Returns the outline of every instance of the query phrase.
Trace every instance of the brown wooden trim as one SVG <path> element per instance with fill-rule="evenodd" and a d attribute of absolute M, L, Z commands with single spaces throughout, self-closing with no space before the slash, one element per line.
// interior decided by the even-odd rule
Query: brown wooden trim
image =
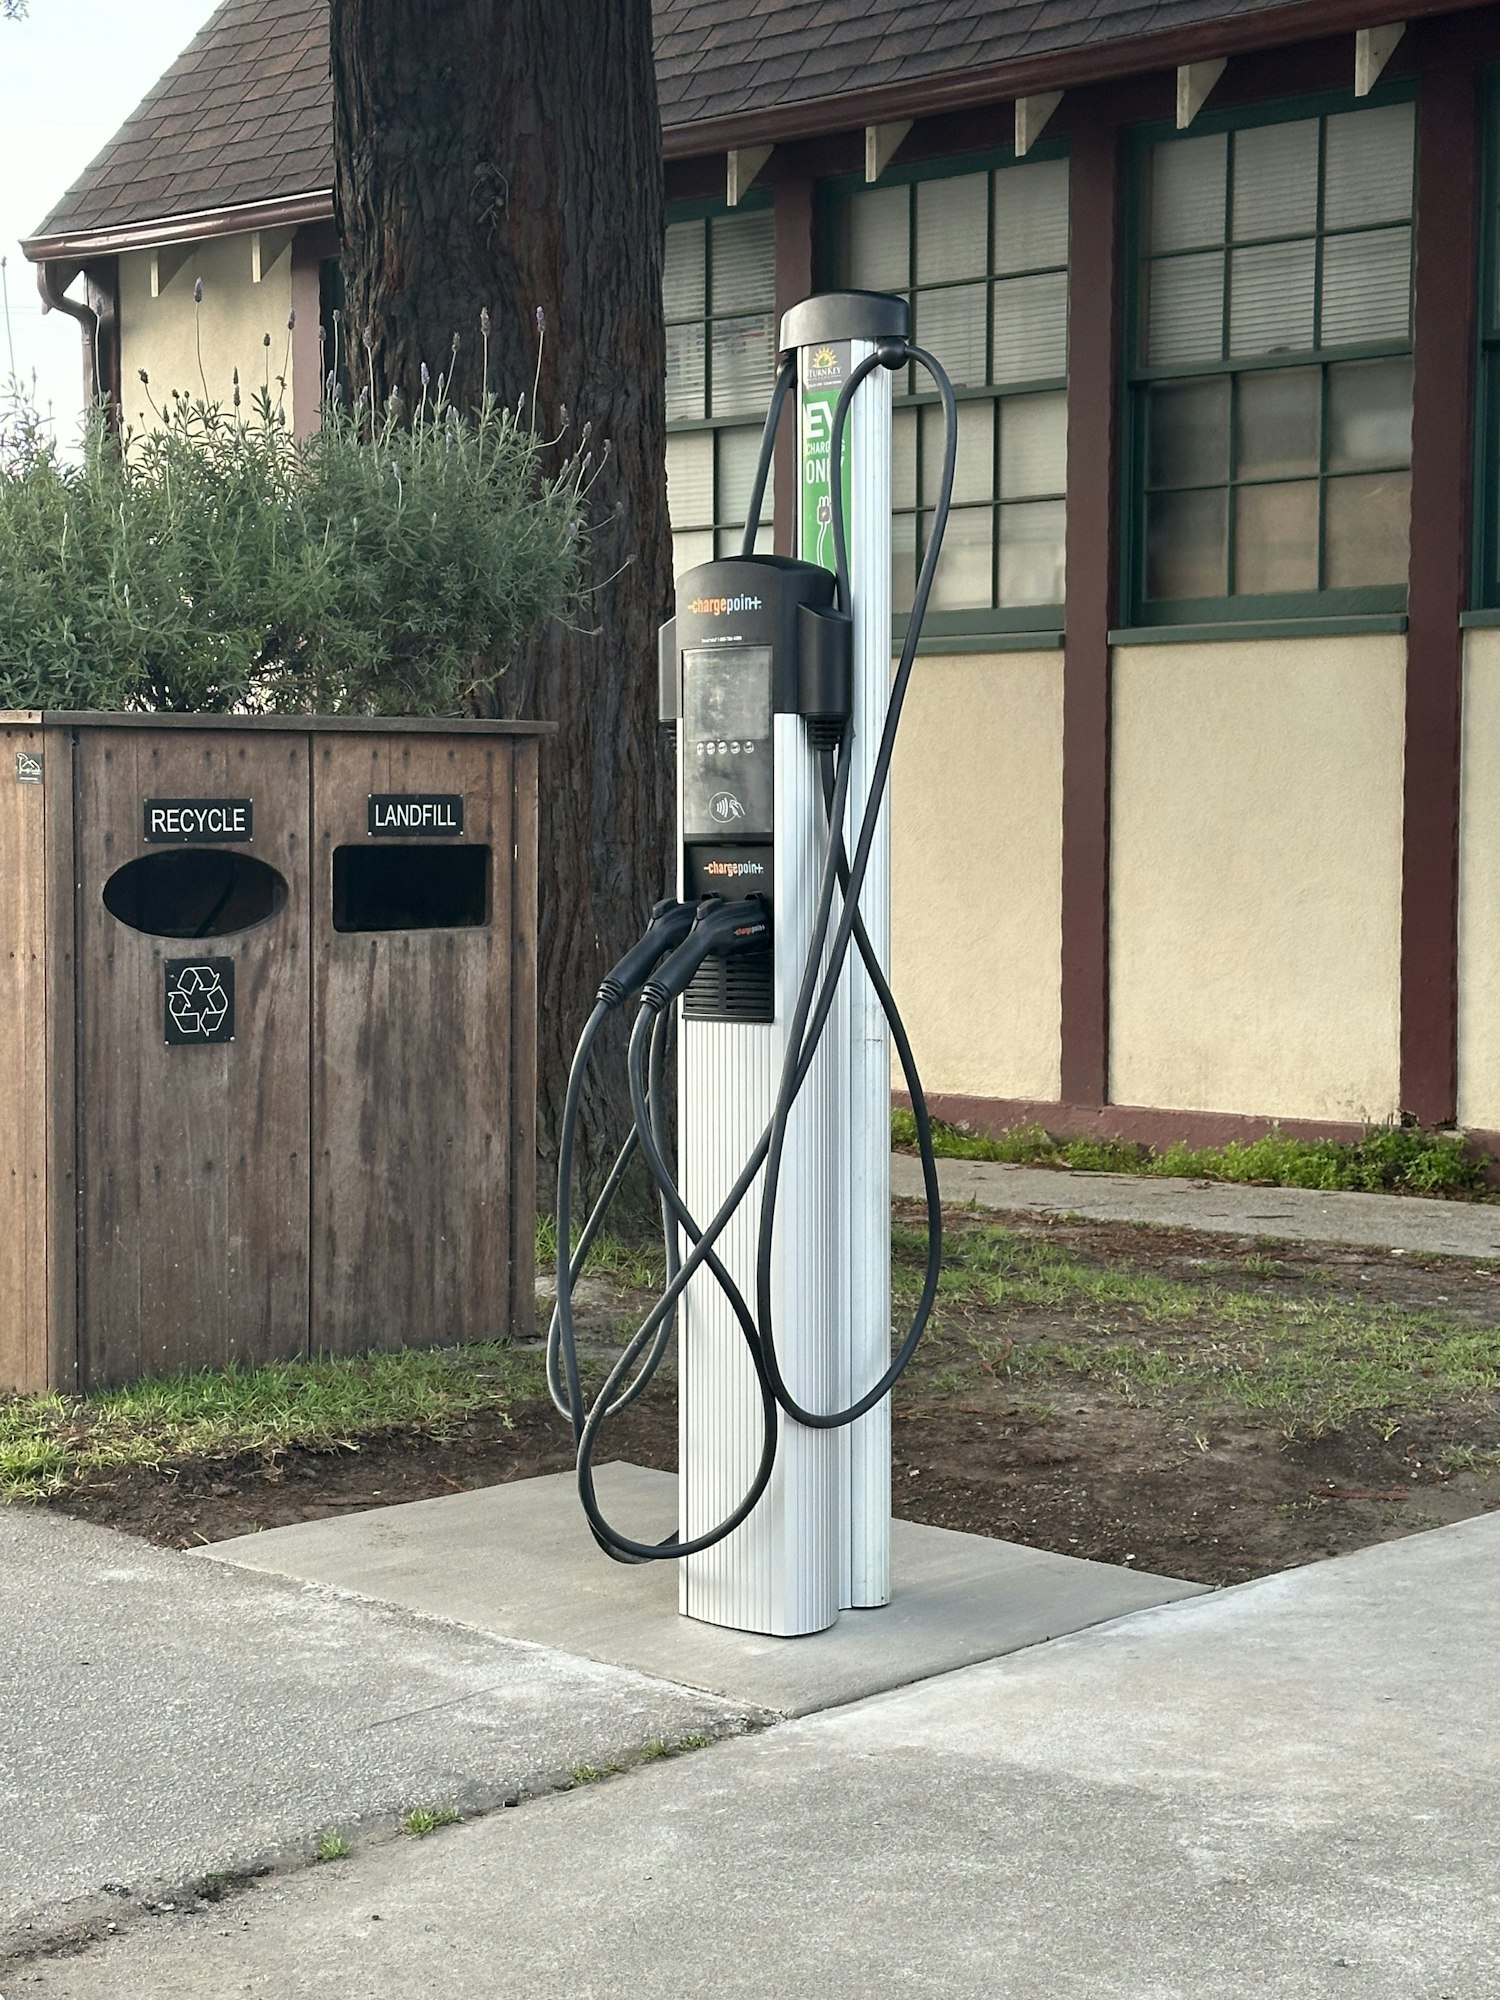
<path fill-rule="evenodd" d="M 1430 70 L 1420 79 L 1418 105 L 1411 543 L 1405 707 L 1401 977 L 1401 1106 L 1424 1124 L 1445 1124 L 1457 1114 L 1458 865 L 1463 635 L 1457 621 L 1468 600 L 1479 108 L 1477 70 L 1469 64 Z"/>
<path fill-rule="evenodd" d="M 291 303 L 294 320 L 291 339 L 293 432 L 299 437 L 310 435 L 320 427 L 323 378 L 321 331 L 321 267 L 326 231 L 318 225 L 297 230 L 291 249 Z"/>
<path fill-rule="evenodd" d="M 774 191 L 775 305 L 778 326 L 783 315 L 815 290 L 815 191 L 812 179 L 802 178 L 777 183 Z M 780 555 L 795 555 L 798 515 L 796 409 L 783 418 L 777 442 L 774 467 L 775 503 L 775 552 Z"/>
<path fill-rule="evenodd" d="M 93 729 L 205 730 L 222 732 L 263 731 L 297 734 L 346 734 L 375 733 L 471 735 L 542 737 L 557 733 L 556 722 L 478 717 L 328 716 L 293 713 L 258 716 L 201 712 L 118 711 L 34 712 L 0 712 L 0 724 L 39 720 L 47 725 Z"/>
<path fill-rule="evenodd" d="M 1276 1131 L 1292 1138 L 1357 1140 L 1369 1129 L 1364 1124 L 1119 1105 L 1095 1105 L 1045 1100 L 1003 1099 L 940 1093 L 927 1098 L 932 1117 L 992 1138 L 1023 1125 L 1038 1125 L 1057 1138 L 1110 1138 L 1162 1148 L 1177 1142 L 1200 1146 L 1250 1141 Z M 909 1109 L 909 1097 L 904 1091 L 892 1094 L 896 1104 Z"/>
<path fill-rule="evenodd" d="M 1065 647 L 1063 689 L 1061 1020 L 1062 1096 L 1075 1102 L 1103 1104 L 1108 1092 L 1109 864 L 1111 656 L 1108 634 L 1113 624 L 1117 561 L 1118 297 L 1120 290 L 1118 133 L 1111 123 L 1100 119 L 1077 133 L 1070 152 L 1069 373 L 1067 465 Z"/>
<path fill-rule="evenodd" d="M 21 242 L 22 251 L 33 263 L 49 259 L 86 259 L 135 249 L 202 240 L 263 229 L 293 227 L 309 222 L 333 220 L 332 191 L 324 189 L 277 197 L 265 201 L 130 222 L 110 227 L 26 239 Z"/>
<path fill-rule="evenodd" d="M 1381 25 L 1392 18 L 1391 0 L 1302 0 L 1298 3 L 1194 24 L 1187 27 L 895 82 L 874 88 L 666 127 L 663 148 L 668 159 L 723 152 L 733 147 L 786 140 L 903 117 L 929 116 L 1049 89 L 1071 89 L 1143 72 Z M 1427 16 L 1467 11 L 1487 4 L 1487 0 L 1406 0 L 1398 15 L 1409 23 Z"/>

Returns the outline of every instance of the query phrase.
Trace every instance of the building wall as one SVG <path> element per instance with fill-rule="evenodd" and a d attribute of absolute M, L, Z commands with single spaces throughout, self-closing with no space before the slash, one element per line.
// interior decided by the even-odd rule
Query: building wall
<path fill-rule="evenodd" d="M 1459 1037 L 1459 1122 L 1485 1131 L 1500 1128 L 1500 630 L 1470 630 L 1465 636 L 1463 746 L 1461 776 L 1458 1033 Z"/>
<path fill-rule="evenodd" d="M 282 398 L 290 418 L 293 386 L 288 322 L 292 301 L 291 236 L 285 232 L 262 239 L 266 259 L 260 284 L 253 282 L 251 237 L 245 233 L 195 244 L 155 298 L 151 297 L 151 251 L 126 252 L 119 260 L 122 400 L 126 422 L 136 427 L 153 419 L 138 372 L 147 369 L 151 399 L 162 409 L 174 388 L 193 398 L 230 403 L 234 370 L 238 367 L 247 414 L 252 393 L 266 383 L 268 360 L 273 398 Z M 195 307 L 194 284 L 202 277 L 203 303 Z M 287 377 L 284 393 L 276 383 L 279 375 Z M 263 342 L 266 333 L 272 338 L 269 354 Z M 178 255 L 176 250 L 159 253 L 164 259 Z"/>
<path fill-rule="evenodd" d="M 1115 1103 L 1305 1119 L 1384 1120 L 1399 1110 L 1399 970 L 1405 641 L 1393 636 L 1134 646 L 1116 650 L 1113 689 L 1110 1097 Z M 1500 963 L 1500 924 L 1492 948 Z"/>
<path fill-rule="evenodd" d="M 906 702 L 893 767 L 892 982 L 928 1091 L 1009 1098 L 1056 1099 L 1060 1086 L 1060 1015 L 1062 652 L 924 655 L 918 660 Z"/>

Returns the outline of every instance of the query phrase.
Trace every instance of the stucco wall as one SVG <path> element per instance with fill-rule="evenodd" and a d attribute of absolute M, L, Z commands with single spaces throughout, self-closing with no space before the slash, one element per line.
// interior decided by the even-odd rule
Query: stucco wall
<path fill-rule="evenodd" d="M 924 1084 L 929 1091 L 1000 1097 L 1056 1098 L 1060 1087 L 1060 905 L 1062 653 L 1042 651 L 991 655 L 923 655 L 917 662 L 907 698 L 893 768 L 893 988 L 910 1031 Z"/>
<path fill-rule="evenodd" d="M 1474 630 L 1465 635 L 1459 903 L 1459 1123 L 1483 1130 L 1500 1130 L 1500 630 Z"/>
<path fill-rule="evenodd" d="M 1116 1103 L 1313 1119 L 1386 1119 L 1398 1110 L 1398 1008 L 1404 638 L 1391 636 L 1121 648 L 1114 660 L 1110 1095 Z"/>
<path fill-rule="evenodd" d="M 264 385 L 269 358 L 272 396 L 281 397 L 275 377 L 285 374 L 284 406 L 289 419 L 292 411 L 292 375 L 287 324 L 292 301 L 290 240 L 287 234 L 263 243 L 268 258 L 280 247 L 281 254 L 265 268 L 259 285 L 252 280 L 251 237 L 246 233 L 196 244 L 155 298 L 151 297 L 151 252 L 131 252 L 120 257 L 121 372 L 123 405 L 127 421 L 138 428 L 153 421 L 138 371 L 147 369 L 151 399 L 162 409 L 175 388 L 194 399 L 204 396 L 229 404 L 234 370 L 239 368 L 247 416 L 252 391 Z M 203 278 L 203 303 L 194 308 L 194 283 Z M 268 357 L 263 338 L 268 332 L 272 338 Z M 201 338 L 202 374 L 197 348 Z"/>

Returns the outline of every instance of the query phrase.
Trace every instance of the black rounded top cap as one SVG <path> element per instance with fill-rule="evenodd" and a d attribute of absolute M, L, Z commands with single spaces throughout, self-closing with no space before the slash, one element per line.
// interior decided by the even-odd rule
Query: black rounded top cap
<path fill-rule="evenodd" d="M 910 308 L 905 300 L 893 295 L 868 291 L 840 291 L 815 294 L 790 309 L 781 319 L 779 351 L 784 354 L 803 347 L 854 339 L 875 342 L 894 337 L 907 337 L 910 332 Z"/>

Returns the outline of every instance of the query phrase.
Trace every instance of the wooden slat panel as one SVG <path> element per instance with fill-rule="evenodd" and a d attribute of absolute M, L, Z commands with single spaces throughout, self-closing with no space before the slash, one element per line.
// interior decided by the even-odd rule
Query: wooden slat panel
<path fill-rule="evenodd" d="M 49 1383 L 54 1388 L 73 1391 L 79 1384 L 79 1355 L 77 1309 L 79 1237 L 77 1162 L 76 1037 L 76 885 L 75 881 L 73 731 L 49 727 L 45 732 L 47 997 Z"/>
<path fill-rule="evenodd" d="M 514 755 L 514 868 L 511 1000 L 511 1107 L 512 1183 L 510 1213 L 512 1252 L 511 1327 L 514 1338 L 536 1332 L 535 1264 L 537 1197 L 536 1095 L 537 1035 L 537 851 L 539 744 L 535 740 L 516 744 Z"/>
<path fill-rule="evenodd" d="M 308 1321 L 308 794 L 306 738 L 246 733 L 82 730 L 76 765 L 79 886 L 79 1112 L 83 1226 L 80 1315 L 83 1378 L 90 1385 L 191 1368 L 293 1356 L 306 1351 Z M 111 917 L 101 898 L 112 871 L 142 852 L 142 800 L 148 796 L 252 798 L 256 836 L 248 851 L 279 869 L 289 882 L 289 902 L 274 918 L 245 932 L 200 941 L 147 937 Z M 236 974 L 236 1038 L 229 1045 L 166 1047 L 163 1038 L 164 960 L 200 956 L 233 957 Z"/>
<path fill-rule="evenodd" d="M 509 1329 L 511 1276 L 510 1097 L 513 749 L 504 739 L 411 737 L 320 738 L 314 745 L 313 815 L 315 844 L 313 1053 L 314 1219 L 313 1343 L 319 1351 L 346 1352 L 493 1338 Z M 332 855 L 339 844 L 367 845 L 367 802 L 370 792 L 461 793 L 465 802 L 465 841 L 491 845 L 491 916 L 486 928 L 340 934 L 332 929 Z"/>
<path fill-rule="evenodd" d="M 17 782 L 17 754 L 41 757 L 45 749 L 40 726 L 0 729 L 0 1007 L 0 1183 L 5 1208 L 0 1220 L 0 1390 L 39 1391 L 49 1386 L 47 1113 L 45 799 L 43 784 Z"/>

